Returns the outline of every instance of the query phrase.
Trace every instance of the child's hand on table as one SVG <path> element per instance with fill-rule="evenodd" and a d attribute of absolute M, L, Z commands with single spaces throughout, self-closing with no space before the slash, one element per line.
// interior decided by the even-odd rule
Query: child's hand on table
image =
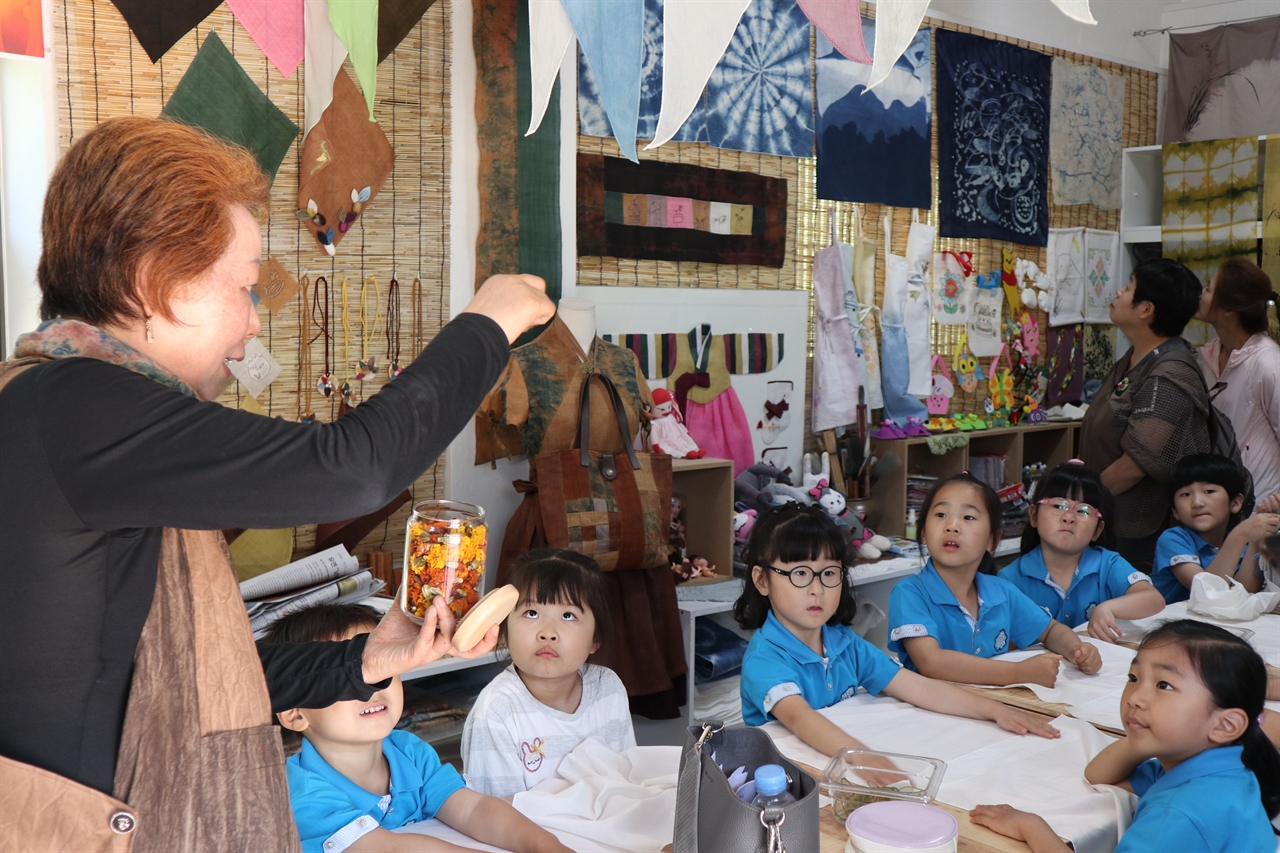
<path fill-rule="evenodd" d="M 1026 843 L 1034 853 L 1043 853 L 1043 851 L 1071 851 L 1070 847 L 1064 843 L 1042 818 L 1037 815 L 1015 809 L 1007 805 L 980 805 L 969 812 L 971 821 L 976 825 L 983 826 L 1001 835 Z"/>
<path fill-rule="evenodd" d="M 1095 639 L 1114 644 L 1118 642 L 1123 633 L 1116 624 L 1116 618 L 1113 611 L 1113 599 L 1096 604 L 1088 621 L 1088 635 Z"/>
<path fill-rule="evenodd" d="M 1003 730 L 1020 735 L 1032 734 L 1049 739 L 1055 739 L 1061 736 L 1059 731 L 1046 720 L 1040 716 L 1021 711 L 1001 704 L 993 719 Z"/>
<path fill-rule="evenodd" d="M 865 755 L 858 759 L 866 766 L 880 768 L 884 771 L 899 771 L 897 772 L 883 772 L 860 770 L 857 775 L 870 787 L 887 788 L 907 780 L 909 777 L 905 774 L 901 773 L 899 768 L 889 759 L 876 755 Z"/>
<path fill-rule="evenodd" d="M 1019 668 L 1020 681 L 1038 684 L 1052 689 L 1056 681 L 1062 656 L 1050 652 L 1046 652 L 1026 659 L 1016 664 Z"/>
<path fill-rule="evenodd" d="M 1096 646 L 1087 642 L 1081 642 L 1076 648 L 1071 651 L 1070 658 L 1072 663 L 1083 673 L 1087 675 L 1097 674 L 1102 665 L 1101 655 Z"/>

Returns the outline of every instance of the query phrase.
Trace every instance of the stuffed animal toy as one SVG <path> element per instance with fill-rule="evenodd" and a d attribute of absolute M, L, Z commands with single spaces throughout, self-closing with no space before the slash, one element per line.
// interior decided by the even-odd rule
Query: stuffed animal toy
<path fill-rule="evenodd" d="M 831 486 L 830 467 L 830 454 L 823 451 L 821 458 L 821 469 L 816 468 L 814 455 L 809 453 L 804 454 L 802 467 L 804 491 L 811 497 L 810 503 L 817 502 L 822 494 L 822 490 Z"/>
<path fill-rule="evenodd" d="M 749 568 L 745 563 L 745 555 L 756 520 L 758 516 L 757 510 L 748 508 L 742 503 L 735 503 L 736 513 L 733 520 L 734 537 L 733 554 L 733 569 L 735 574 L 742 576 L 749 574 Z"/>
<path fill-rule="evenodd" d="M 698 447 L 684 426 L 682 417 L 674 402 L 672 395 L 666 388 L 656 388 L 652 393 L 654 403 L 653 418 L 650 424 L 649 441 L 654 452 L 663 453 L 676 458 L 698 459 L 706 455 L 706 451 Z"/>
<path fill-rule="evenodd" d="M 876 534 L 864 525 L 862 518 L 847 508 L 847 503 L 844 495 L 834 489 L 824 488 L 819 499 L 819 503 L 831 518 L 845 531 L 849 541 L 860 558 L 870 560 L 879 559 L 891 546 L 891 542 L 885 537 Z"/>
<path fill-rule="evenodd" d="M 788 476 L 778 468 L 765 463 L 756 463 L 735 478 L 735 503 L 741 503 L 744 509 L 754 509 L 761 513 L 774 505 L 772 496 L 762 491 L 775 483 L 790 487 L 791 482 Z"/>

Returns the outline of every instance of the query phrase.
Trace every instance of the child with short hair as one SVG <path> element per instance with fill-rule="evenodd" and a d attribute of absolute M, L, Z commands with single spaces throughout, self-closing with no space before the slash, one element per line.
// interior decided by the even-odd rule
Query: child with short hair
<path fill-rule="evenodd" d="M 281 725 L 303 735 L 302 749 L 287 761 L 290 798 L 304 853 L 333 853 L 384 850 L 423 851 L 458 851 L 467 849 L 424 835 L 392 833 L 393 829 L 435 817 L 455 829 L 485 843 L 515 851 L 568 851 L 554 835 L 540 828 L 505 802 L 470 790 L 454 767 L 442 764 L 433 748 L 409 732 L 395 730 L 403 707 L 403 686 L 398 675 L 366 701 L 351 700 L 316 709 L 290 709 L 276 714 Z M 264 641 L 280 643 L 344 640 L 372 630 L 379 623 L 379 614 L 365 606 L 324 604 L 287 616 L 273 624 Z"/>
<path fill-rule="evenodd" d="M 1099 650 L 1048 615 L 1012 583 L 995 576 L 992 552 L 1000 543 L 1000 501 L 991 487 L 964 472 L 938 481 L 926 497 L 918 539 L 928 549 L 929 561 L 919 574 L 901 580 L 890 594 L 890 650 L 897 653 L 904 666 L 931 677 L 975 684 L 1006 685 L 1028 682 L 1053 687 L 1063 657 L 1088 675 L 1102 668 Z M 1018 662 L 988 660 L 1010 650 L 1013 644 L 1025 649 L 1040 641 L 1049 651 Z"/>
<path fill-rule="evenodd" d="M 742 665 L 741 692 L 744 721 L 757 726 L 776 718 L 806 743 L 829 756 L 842 747 L 867 748 L 816 711 L 856 695 L 859 686 L 935 712 L 993 721 L 1009 732 L 1057 737 L 1057 730 L 1037 718 L 943 682 L 931 680 L 899 667 L 885 654 L 848 628 L 855 613 L 852 585 L 844 566 L 848 548 L 844 533 L 821 508 L 790 503 L 769 510 L 757 519 L 745 557 L 753 572 L 734 608 L 734 617 L 744 629 L 758 629 L 747 646 Z M 891 784 L 897 776 L 867 779 L 874 784 Z M 887 771 L 894 768 L 888 761 L 876 763 Z"/>
<path fill-rule="evenodd" d="M 1141 619 L 1158 613 L 1166 604 L 1147 576 L 1110 548 L 1109 524 L 1114 504 L 1099 475 L 1085 468 L 1080 460 L 1072 460 L 1046 473 L 1036 484 L 1028 525 L 1021 538 L 1021 556 L 999 572 L 999 577 L 1010 582 L 1057 621 L 1071 628 L 1087 621 L 1089 636 L 1108 642 L 1116 642 L 1122 634 L 1115 619 Z"/>
<path fill-rule="evenodd" d="M 466 720 L 462 743 L 463 764 L 471 786 L 494 797 L 510 798 L 545 779 L 554 777 L 562 759 L 588 738 L 595 737 L 616 752 L 636 746 L 626 689 L 613 670 L 586 661 L 599 649 L 608 625 L 608 601 L 603 574 L 595 561 L 579 552 L 546 548 L 529 552 L 518 560 L 508 581 L 518 589 L 521 599 L 502 627 L 512 664 L 484 688 Z"/>
<path fill-rule="evenodd" d="M 1175 850 L 1181 853 L 1274 853 L 1278 843 L 1270 822 L 1280 811 L 1280 756 L 1260 726 L 1268 676 L 1263 660 L 1248 643 L 1216 625 L 1181 619 L 1158 627 L 1141 642 L 1121 698 L 1121 713 L 1127 737 L 1110 744 L 1093 758 L 1084 771 L 1086 780 L 1095 785 L 1116 785 L 1140 796 L 1131 824 L 1120 840 L 1115 853 L 1144 853 Z M 979 806 L 970 813 L 973 822 L 1027 843 L 1034 853 L 1064 853 L 1070 849 L 1040 816 L 1003 806 Z"/>
<path fill-rule="evenodd" d="M 1280 525 L 1280 514 L 1260 511 L 1242 522 L 1238 515 L 1244 503 L 1245 481 L 1236 465 L 1226 457 L 1207 453 L 1186 456 L 1175 464 L 1170 477 L 1173 516 L 1179 525 L 1165 530 L 1157 541 L 1152 581 L 1167 603 L 1189 600 L 1191 585 L 1196 574 L 1207 571 L 1240 583 L 1251 593 L 1258 592 L 1264 585 L 1263 574 L 1258 565 L 1258 540 L 1275 533 Z"/>

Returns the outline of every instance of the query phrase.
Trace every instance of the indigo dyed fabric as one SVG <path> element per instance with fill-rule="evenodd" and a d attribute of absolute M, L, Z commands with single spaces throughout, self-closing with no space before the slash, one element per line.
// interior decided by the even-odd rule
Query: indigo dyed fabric
<path fill-rule="evenodd" d="M 727 50 L 708 81 L 706 115 L 708 138 L 715 147 L 794 157 L 813 156 L 814 132 L 810 51 L 810 22 L 794 0 L 753 0 L 742 17 Z"/>
<path fill-rule="evenodd" d="M 977 36 L 946 30 L 937 30 L 937 56 L 940 234 L 943 238 L 984 238 L 1044 247 L 1048 240 L 1048 211 L 1047 204 L 1049 117 L 1052 58 L 1045 54 Z"/>
<path fill-rule="evenodd" d="M 822 199 L 883 204 L 899 207 L 928 209 L 932 207 L 931 158 L 932 89 L 929 28 L 921 29 L 883 84 L 864 95 L 872 67 L 843 57 L 820 30 L 817 35 L 817 193 Z M 875 41 L 875 20 L 862 18 L 864 40 Z"/>
<path fill-rule="evenodd" d="M 633 162 L 637 161 L 635 145 L 639 109 L 645 23 L 645 0 L 613 0 L 605 5 L 593 0 L 560 0 L 572 24 L 582 52 L 591 68 L 600 94 L 600 98 L 614 131 L 614 137 L 624 155 Z"/>
<path fill-rule="evenodd" d="M 1050 147 L 1054 202 L 1059 205 L 1092 204 L 1102 209 L 1119 209 L 1121 205 L 1120 184 L 1125 81 L 1123 76 L 1110 74 L 1093 65 L 1079 65 L 1056 57 L 1053 61 L 1053 98 L 1051 110 L 1051 143 Z"/>

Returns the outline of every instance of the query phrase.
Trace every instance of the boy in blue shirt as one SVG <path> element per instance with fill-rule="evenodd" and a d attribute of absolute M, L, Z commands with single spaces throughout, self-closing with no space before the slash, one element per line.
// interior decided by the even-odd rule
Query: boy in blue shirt
<path fill-rule="evenodd" d="M 286 762 L 291 801 L 304 853 L 335 853 L 380 850 L 454 851 L 464 849 L 424 835 L 394 833 L 390 830 L 434 817 L 477 840 L 513 851 L 568 851 L 552 834 L 538 827 L 504 801 L 471 791 L 455 768 L 442 764 L 433 749 L 411 733 L 395 730 L 403 708 L 403 690 L 399 677 L 365 701 L 353 700 L 318 709 L 290 709 L 277 714 L 281 726 L 303 734 L 302 750 Z M 349 639 L 378 625 L 378 614 L 368 608 L 354 605 L 322 605 L 287 616 L 273 625 L 266 642 L 302 642 Z"/>

